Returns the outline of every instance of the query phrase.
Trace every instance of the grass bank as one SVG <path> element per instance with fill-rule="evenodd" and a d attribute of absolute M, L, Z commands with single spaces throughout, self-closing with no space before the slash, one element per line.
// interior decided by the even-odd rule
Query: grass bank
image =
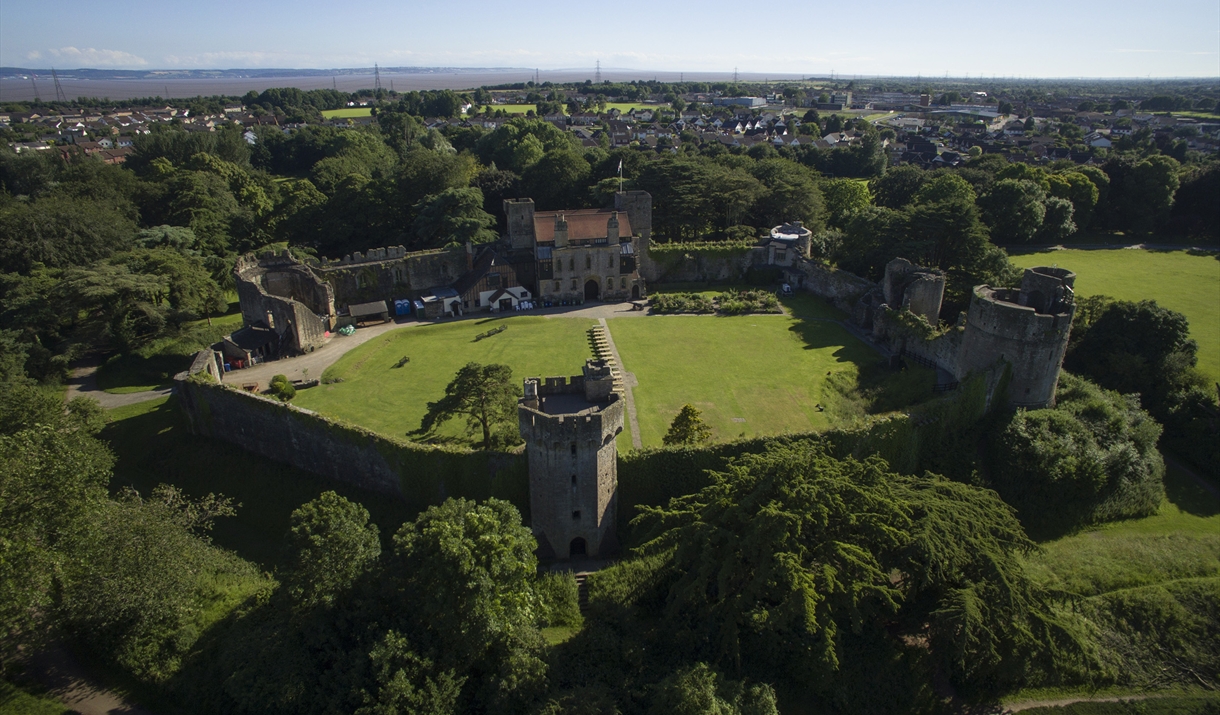
<path fill-rule="evenodd" d="M 176 398 L 169 397 L 108 411 L 111 422 L 100 435 L 118 456 L 110 489 L 115 492 L 130 485 L 146 496 L 157 484 L 166 483 L 179 487 L 189 496 L 198 497 L 211 493 L 223 494 L 239 505 L 236 516 L 217 520 L 212 536 L 215 543 L 271 571 L 282 556 L 291 511 L 331 489 L 366 507 L 386 540 L 405 521 L 414 517 L 400 500 L 330 481 L 288 465 L 252 454 L 230 443 L 189 434 Z"/>

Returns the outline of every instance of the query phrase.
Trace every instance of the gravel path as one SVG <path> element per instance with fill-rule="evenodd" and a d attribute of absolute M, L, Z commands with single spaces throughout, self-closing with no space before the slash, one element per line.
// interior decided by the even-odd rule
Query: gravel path
<path fill-rule="evenodd" d="M 440 321 L 422 321 L 406 319 L 360 328 L 351 336 L 334 335 L 325 346 L 305 355 L 277 360 L 257 365 L 251 368 L 225 373 L 224 382 L 234 384 L 256 382 L 265 387 L 274 375 L 283 374 L 291 380 L 318 379 L 326 368 L 338 361 L 344 354 L 356 347 L 389 331 L 399 328 L 411 328 L 457 321 L 485 320 L 501 314 L 481 313 Z M 504 315 L 533 315 L 547 317 L 603 319 L 610 317 L 631 317 L 647 315 L 646 311 L 633 311 L 630 303 L 596 303 L 586 306 L 559 307 Z"/>

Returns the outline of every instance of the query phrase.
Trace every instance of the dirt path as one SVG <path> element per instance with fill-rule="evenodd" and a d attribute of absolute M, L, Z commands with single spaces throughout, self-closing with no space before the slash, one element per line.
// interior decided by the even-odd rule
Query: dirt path
<path fill-rule="evenodd" d="M 111 409 L 159 398 L 168 395 L 172 389 L 168 387 L 153 390 L 121 394 L 106 393 L 97 386 L 96 374 L 101 365 L 100 361 L 92 360 L 80 364 L 72 369 L 65 398 L 67 401 L 79 396 L 95 398 L 103 409 Z"/>
<path fill-rule="evenodd" d="M 56 644 L 30 658 L 27 669 L 28 674 L 48 689 L 48 694 L 66 707 L 82 715 L 154 715 L 151 711 L 144 709 L 102 686 L 90 676 L 80 662 L 63 646 Z"/>
<path fill-rule="evenodd" d="M 1016 703 L 1005 706 L 1001 713 L 1015 713 L 1035 708 L 1046 707 L 1059 707 L 1084 702 L 1111 703 L 1145 700 L 1171 696 L 1146 695 L 1129 695 L 1123 696 L 1073 697 L 1049 700 L 1033 700 Z"/>

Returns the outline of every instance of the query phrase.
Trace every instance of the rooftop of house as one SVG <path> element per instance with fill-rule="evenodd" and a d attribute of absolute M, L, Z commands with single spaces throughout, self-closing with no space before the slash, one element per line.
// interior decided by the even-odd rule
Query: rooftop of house
<path fill-rule="evenodd" d="M 536 241 L 543 242 L 554 241 L 555 218 L 562 215 L 568 224 L 568 240 L 598 239 L 608 237 L 607 226 L 610 217 L 616 213 L 608 209 L 587 209 L 572 211 L 559 211 L 536 213 L 534 219 Z M 630 237 L 633 233 L 628 216 L 625 212 L 617 212 L 620 237 Z"/>

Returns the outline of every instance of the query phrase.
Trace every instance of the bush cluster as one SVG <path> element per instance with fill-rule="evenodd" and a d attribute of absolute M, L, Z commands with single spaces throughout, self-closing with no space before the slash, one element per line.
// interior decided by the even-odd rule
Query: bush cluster
<path fill-rule="evenodd" d="M 294 386 L 284 374 L 274 375 L 266 392 L 265 393 L 284 402 L 292 400 L 296 395 L 296 390 Z"/>
<path fill-rule="evenodd" d="M 728 315 L 733 315 L 753 313 L 777 313 L 781 311 L 777 297 L 769 291 L 757 289 L 753 290 L 730 290 L 720 294 L 716 300 L 718 312 Z"/>
<path fill-rule="evenodd" d="M 693 293 L 666 293 L 653 296 L 650 303 L 653 313 L 714 313 L 714 305 L 711 299 L 704 295 Z"/>

